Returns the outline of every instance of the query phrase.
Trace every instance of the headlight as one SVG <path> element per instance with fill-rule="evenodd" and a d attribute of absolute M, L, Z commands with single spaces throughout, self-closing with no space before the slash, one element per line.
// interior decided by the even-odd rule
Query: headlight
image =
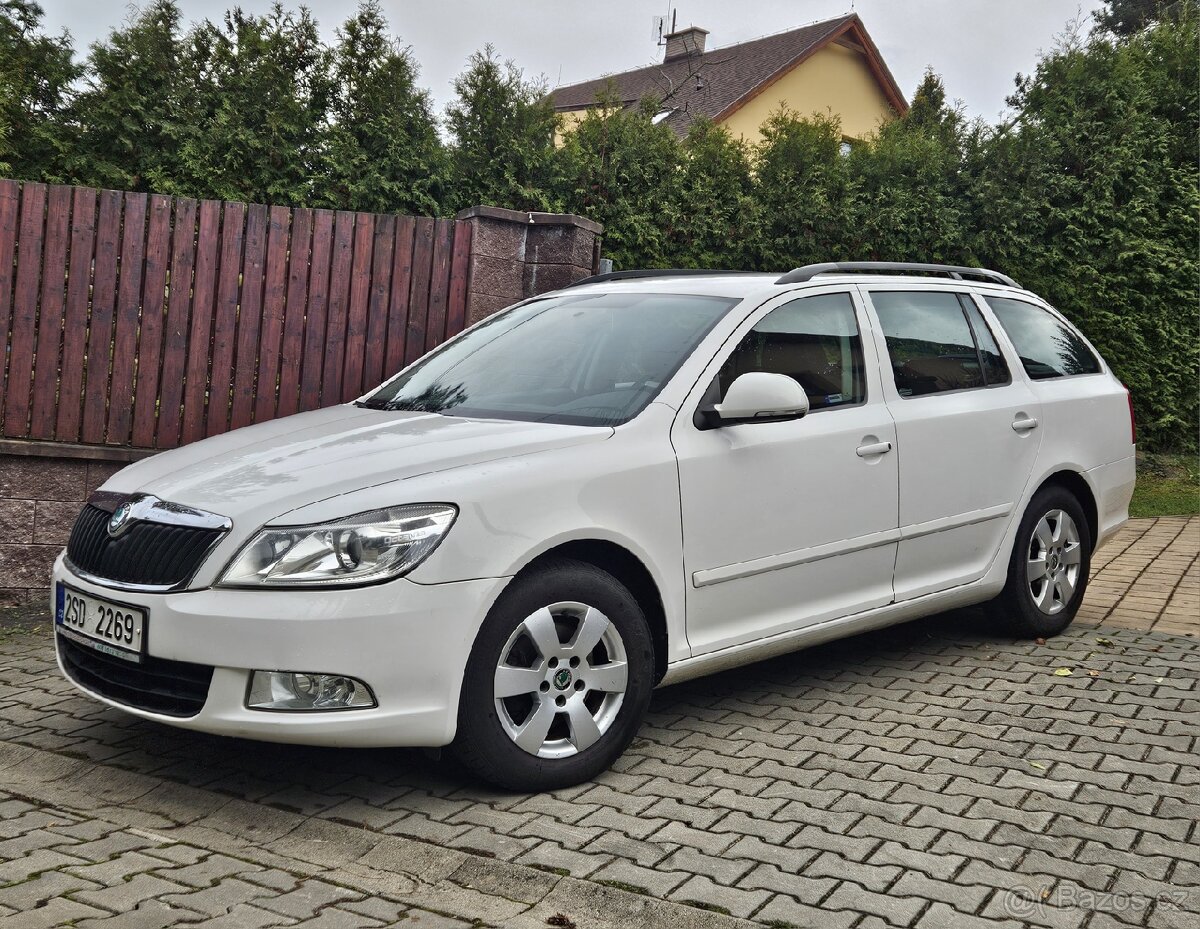
<path fill-rule="evenodd" d="M 456 518 L 457 508 L 446 503 L 385 508 L 318 525 L 264 528 L 238 553 L 219 579 L 218 586 L 234 587 L 359 585 L 391 579 L 412 570 L 432 552 Z"/>

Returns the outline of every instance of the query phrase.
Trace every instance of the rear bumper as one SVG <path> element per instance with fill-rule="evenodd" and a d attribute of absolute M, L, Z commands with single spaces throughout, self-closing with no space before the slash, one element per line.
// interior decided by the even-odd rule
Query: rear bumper
<path fill-rule="evenodd" d="M 58 558 L 52 578 L 91 595 L 146 608 L 146 649 L 153 657 L 214 667 L 207 697 L 198 714 L 184 719 L 137 709 L 83 687 L 63 669 L 63 673 L 88 695 L 144 718 L 205 732 L 276 742 L 347 746 L 442 746 L 454 739 L 462 678 L 474 637 L 506 578 L 423 585 L 403 579 L 362 589 L 301 591 L 203 590 L 164 594 L 135 593 L 96 585 L 74 575 Z M 267 711 L 247 709 L 245 703 L 252 670 L 283 670 L 349 675 L 369 684 L 379 705 L 372 709 L 324 711 Z"/>
<path fill-rule="evenodd" d="M 1133 455 L 1087 471 L 1087 477 L 1095 493 L 1099 528 L 1095 549 L 1108 542 L 1129 519 L 1128 509 L 1136 483 L 1136 459 Z"/>

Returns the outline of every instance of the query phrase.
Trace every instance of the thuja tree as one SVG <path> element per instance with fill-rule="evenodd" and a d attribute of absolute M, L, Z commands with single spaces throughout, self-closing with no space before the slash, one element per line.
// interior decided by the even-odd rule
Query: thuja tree
<path fill-rule="evenodd" d="M 697 120 L 690 128 L 678 151 L 680 161 L 676 174 L 676 206 L 667 229 L 669 261 L 678 267 L 744 267 L 751 259 L 752 236 L 758 221 L 758 210 L 753 195 L 753 176 L 750 150 L 743 140 L 733 137 L 728 130 L 705 120 Z"/>
<path fill-rule="evenodd" d="M 177 190 L 181 173 L 180 148 L 194 127 L 186 123 L 183 102 L 184 83 L 179 63 L 185 51 L 180 10 L 174 0 L 160 0 L 134 12 L 126 23 L 92 46 L 85 70 L 85 80 L 70 109 L 78 130 L 70 160 L 70 174 L 76 182 L 118 189 L 169 192 Z"/>
<path fill-rule="evenodd" d="M 514 63 L 502 61 L 490 44 L 484 50 L 471 56 L 467 69 L 454 80 L 455 98 L 446 109 L 446 126 L 450 134 L 449 155 L 452 207 L 456 209 L 477 204 L 486 204 L 521 210 L 547 210 L 555 207 L 552 189 L 556 157 L 554 136 L 559 121 L 542 82 L 527 80 Z"/>
<path fill-rule="evenodd" d="M 671 237 L 680 209 L 680 143 L 672 129 L 653 118 L 658 109 L 656 101 L 646 101 L 642 106 L 626 109 L 612 96 L 606 96 L 567 134 L 559 154 L 561 200 L 566 209 L 605 223 L 604 250 L 618 268 L 663 267 L 679 256 L 673 250 Z"/>
<path fill-rule="evenodd" d="M 277 3 L 263 16 L 253 16 L 237 8 L 227 13 L 221 26 L 206 22 L 192 30 L 179 64 L 182 72 L 184 120 L 191 129 L 181 147 L 179 186 L 196 194 L 218 198 L 290 205 L 308 203 L 313 195 L 314 177 L 321 167 L 326 115 L 331 92 L 327 50 L 321 43 L 317 23 L 306 9 L 291 13 Z"/>
<path fill-rule="evenodd" d="M 980 257 L 1043 294 L 1083 328 L 1132 391 L 1143 436 L 1150 445 L 1196 447 L 1200 291 L 1197 252 L 1200 182 L 1194 150 L 1200 76 L 1196 16 L 1184 15 L 1174 21 L 1156 24 L 1117 42 L 1101 34 L 1073 41 L 1043 59 L 1033 75 L 1020 80 L 1011 102 L 1018 112 L 1014 124 L 997 129 L 980 158 L 972 203 Z"/>
<path fill-rule="evenodd" d="M 763 138 L 756 151 L 753 194 L 761 219 L 754 233 L 754 264 L 764 270 L 784 269 L 815 262 L 858 257 L 847 251 L 847 189 L 849 178 L 846 158 L 841 154 L 842 134 L 837 119 L 819 115 L 805 119 L 786 109 L 772 114 L 762 128 Z"/>
<path fill-rule="evenodd" d="M 31 0 L 0 0 L 0 173 L 18 178 L 40 180 L 61 180 L 65 175 L 72 135 L 66 123 L 65 112 L 69 104 L 71 85 L 78 75 L 69 34 L 50 36 L 42 28 L 43 9 Z"/>
<path fill-rule="evenodd" d="M 428 92 L 418 86 L 418 67 L 410 51 L 393 38 L 377 0 L 369 0 L 339 30 L 332 56 L 329 119 L 315 199 L 320 204 L 345 209 L 426 214 L 437 212 L 443 196 L 444 159 Z"/>

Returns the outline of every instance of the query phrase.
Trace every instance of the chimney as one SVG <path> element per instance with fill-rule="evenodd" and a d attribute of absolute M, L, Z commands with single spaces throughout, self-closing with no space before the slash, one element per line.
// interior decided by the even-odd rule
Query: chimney
<path fill-rule="evenodd" d="M 676 59 L 688 57 L 695 57 L 703 54 L 705 49 L 705 40 L 710 31 L 694 26 L 673 32 L 666 36 L 666 46 L 664 62 L 669 62 Z"/>

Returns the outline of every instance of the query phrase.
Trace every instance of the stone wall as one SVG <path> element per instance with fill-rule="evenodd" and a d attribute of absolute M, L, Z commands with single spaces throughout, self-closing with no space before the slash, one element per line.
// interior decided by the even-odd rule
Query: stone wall
<path fill-rule="evenodd" d="M 18 448 L 23 452 L 49 443 L 24 443 L 0 441 L 0 607 L 17 605 L 45 597 L 52 563 L 65 545 L 76 516 L 88 495 L 128 462 L 133 455 L 122 450 L 96 449 L 62 446 L 57 455 L 6 453 Z M 96 456 L 114 457 L 114 453 L 125 460 L 105 460 Z M 50 451 L 43 447 L 38 452 Z"/>

